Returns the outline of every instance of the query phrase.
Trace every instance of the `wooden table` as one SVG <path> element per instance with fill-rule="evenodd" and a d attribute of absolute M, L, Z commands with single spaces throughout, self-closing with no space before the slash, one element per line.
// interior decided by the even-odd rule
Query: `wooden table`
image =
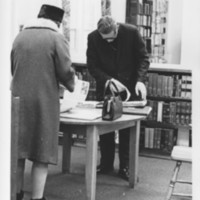
<path fill-rule="evenodd" d="M 145 118 L 145 116 L 133 115 L 124 115 L 120 118 L 114 121 L 104 121 L 99 118 L 91 121 L 85 120 L 64 118 L 61 113 L 60 123 L 60 129 L 63 133 L 63 142 L 62 171 L 63 173 L 70 172 L 71 148 L 71 139 L 72 133 L 81 134 L 86 134 L 86 161 L 85 174 L 86 192 L 87 200 L 95 200 L 96 192 L 96 175 L 97 157 L 98 139 L 98 135 L 105 134 L 117 130 L 125 128 L 130 127 L 130 152 L 129 171 L 130 175 L 129 182 L 130 187 L 133 188 L 137 182 L 138 168 L 139 139 L 140 133 L 140 121 Z"/>

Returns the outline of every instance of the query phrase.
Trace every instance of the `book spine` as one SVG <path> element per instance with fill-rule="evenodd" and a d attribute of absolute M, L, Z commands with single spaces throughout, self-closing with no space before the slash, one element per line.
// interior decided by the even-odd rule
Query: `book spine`
<path fill-rule="evenodd" d="M 163 103 L 165 102 L 160 101 L 158 102 L 157 115 L 157 120 L 158 122 L 162 122 L 163 110 Z"/>
<path fill-rule="evenodd" d="M 149 132 L 149 128 L 145 128 L 145 135 L 144 146 L 145 148 L 149 148 L 149 137 L 150 133 Z"/>
<path fill-rule="evenodd" d="M 153 79 L 152 82 L 152 92 L 153 96 L 157 96 L 157 86 L 158 74 L 154 73 L 152 79 Z"/>
<path fill-rule="evenodd" d="M 149 128 L 149 148 L 152 149 L 153 149 L 154 145 L 154 128 Z"/>
<path fill-rule="evenodd" d="M 173 78 L 172 76 L 168 76 L 168 84 L 167 88 L 168 92 L 167 91 L 168 97 L 172 97 L 173 95 L 173 83 L 174 85 L 173 81 L 174 83 Z"/>
<path fill-rule="evenodd" d="M 163 103 L 163 117 L 162 115 L 163 120 L 161 120 L 165 123 L 170 123 L 170 104 L 168 103 Z"/>
<path fill-rule="evenodd" d="M 157 128 L 157 146 L 156 144 L 158 150 L 159 149 L 161 148 L 161 129 L 159 128 Z"/>
<path fill-rule="evenodd" d="M 153 148 L 156 149 L 158 148 L 157 144 L 158 138 L 158 129 L 156 128 L 154 128 L 154 137 L 153 144 Z"/>

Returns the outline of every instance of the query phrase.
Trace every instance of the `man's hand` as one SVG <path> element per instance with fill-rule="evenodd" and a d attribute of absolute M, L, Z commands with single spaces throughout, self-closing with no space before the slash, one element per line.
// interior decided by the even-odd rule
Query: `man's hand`
<path fill-rule="evenodd" d="M 146 100 L 147 93 L 145 84 L 141 82 L 137 81 L 139 82 L 136 83 L 135 90 L 137 96 L 138 96 L 140 91 L 141 94 L 141 98 L 144 100 Z"/>

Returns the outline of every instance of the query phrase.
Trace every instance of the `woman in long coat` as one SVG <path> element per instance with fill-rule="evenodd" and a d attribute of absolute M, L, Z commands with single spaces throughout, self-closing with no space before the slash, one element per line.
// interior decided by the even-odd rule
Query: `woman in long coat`
<path fill-rule="evenodd" d="M 43 192 L 47 176 L 48 164 L 57 164 L 58 144 L 59 118 L 59 83 L 62 83 L 69 91 L 73 91 L 74 87 L 74 71 L 71 67 L 71 63 L 69 55 L 69 46 L 63 35 L 58 32 L 58 28 L 63 16 L 63 10 L 59 8 L 47 5 L 42 5 L 38 18 L 35 22 L 27 26 L 19 33 L 14 42 L 11 54 L 11 68 L 13 77 L 12 82 L 12 96 L 20 96 L 20 128 L 18 150 L 18 156 L 19 160 L 18 165 L 18 192 L 17 196 L 19 200 L 23 200 L 23 178 L 25 163 L 25 159 L 33 160 L 32 177 L 33 177 L 32 184 L 32 199 L 43 199 Z"/>

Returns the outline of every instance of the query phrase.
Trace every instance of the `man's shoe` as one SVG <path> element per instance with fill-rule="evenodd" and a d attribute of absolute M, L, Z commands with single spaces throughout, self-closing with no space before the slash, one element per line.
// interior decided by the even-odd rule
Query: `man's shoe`
<path fill-rule="evenodd" d="M 109 168 L 105 167 L 101 165 L 97 166 L 96 172 L 98 173 L 96 174 L 108 174 L 113 172 L 114 168 L 113 167 Z"/>
<path fill-rule="evenodd" d="M 16 195 L 16 200 L 23 200 L 24 195 L 24 191 L 22 189 L 19 194 L 18 192 Z"/>
<path fill-rule="evenodd" d="M 127 167 L 123 168 L 121 168 L 118 173 L 121 178 L 127 181 L 129 181 L 129 168 Z"/>
<path fill-rule="evenodd" d="M 47 198 L 43 197 L 39 199 L 30 199 L 33 200 L 47 200 Z"/>

